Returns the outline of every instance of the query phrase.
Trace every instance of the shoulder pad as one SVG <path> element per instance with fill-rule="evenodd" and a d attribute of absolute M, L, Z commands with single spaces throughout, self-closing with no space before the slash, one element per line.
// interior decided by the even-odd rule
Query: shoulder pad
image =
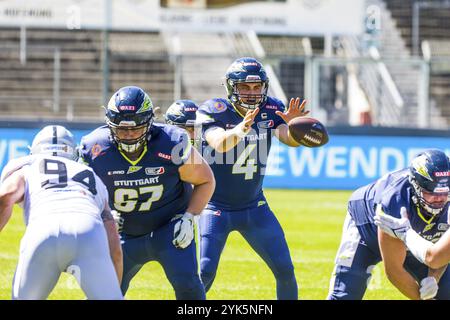
<path fill-rule="evenodd" d="M 29 165 L 37 158 L 34 156 L 30 155 L 28 156 L 22 157 L 10 160 L 6 165 L 3 170 L 1 175 L 0 182 L 2 182 L 13 173 L 18 170 L 27 165 Z"/>
<path fill-rule="evenodd" d="M 285 111 L 286 108 L 283 102 L 280 100 L 276 98 L 272 97 L 268 97 L 265 106 L 265 108 L 268 109 L 281 111 Z"/>
<path fill-rule="evenodd" d="M 229 103 L 226 100 L 222 99 L 213 99 L 205 101 L 203 104 L 200 105 L 199 110 L 203 112 L 203 113 L 212 114 L 225 112 L 228 108 Z"/>

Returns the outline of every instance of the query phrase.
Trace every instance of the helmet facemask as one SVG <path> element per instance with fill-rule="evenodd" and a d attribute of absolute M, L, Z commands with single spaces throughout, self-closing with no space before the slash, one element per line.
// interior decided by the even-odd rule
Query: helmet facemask
<path fill-rule="evenodd" d="M 412 199 L 414 203 L 420 207 L 423 211 L 429 215 L 433 216 L 437 216 L 441 214 L 448 201 L 449 190 L 448 186 L 440 187 L 436 187 L 434 191 L 429 191 L 419 185 L 415 178 L 410 175 L 409 180 L 413 188 L 413 195 Z M 433 202 L 433 203 L 426 200 L 426 198 L 431 198 L 429 197 L 436 196 L 445 197 L 446 201 L 438 202 L 439 203 Z"/>
<path fill-rule="evenodd" d="M 261 104 L 265 102 L 267 98 L 268 84 L 268 80 L 264 81 L 259 80 L 255 81 L 245 81 L 239 80 L 227 79 L 227 83 L 226 87 L 229 98 L 233 105 L 237 106 L 236 105 L 246 109 L 253 110 L 260 106 Z M 252 94 L 240 93 L 239 91 L 238 85 L 244 83 L 261 83 L 261 89 L 260 94 Z"/>
<path fill-rule="evenodd" d="M 148 139 L 149 129 L 152 123 L 152 119 L 149 123 L 140 126 L 118 125 L 108 122 L 108 126 L 110 127 L 111 135 L 119 150 L 128 153 L 137 153 L 141 151 L 145 146 Z M 142 130 L 142 133 L 136 138 L 119 138 L 125 130 L 136 131 Z"/>

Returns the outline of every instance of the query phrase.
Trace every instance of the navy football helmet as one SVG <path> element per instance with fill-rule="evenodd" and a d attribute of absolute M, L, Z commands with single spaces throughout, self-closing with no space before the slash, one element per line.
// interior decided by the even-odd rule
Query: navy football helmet
<path fill-rule="evenodd" d="M 183 127 L 194 127 L 196 118 L 196 112 L 198 107 L 194 101 L 188 100 L 177 100 L 170 106 L 166 112 L 165 117 L 166 123 L 169 124 L 178 126 Z"/>
<path fill-rule="evenodd" d="M 149 96 L 141 88 L 134 86 L 129 86 L 118 89 L 120 90 L 113 94 L 106 108 L 106 122 L 111 131 L 111 135 L 120 150 L 129 153 L 136 153 L 142 149 L 145 145 L 154 119 L 154 115 L 152 102 Z M 125 132 L 133 133 L 140 132 L 141 134 L 137 137 L 130 138 L 122 137 Z"/>
<path fill-rule="evenodd" d="M 226 87 L 228 98 L 232 104 L 248 109 L 254 109 L 258 107 L 266 101 L 269 82 L 265 69 L 259 61 L 250 57 L 243 57 L 245 58 L 240 58 L 234 61 L 228 69 L 226 73 Z M 257 83 L 259 82 L 262 84 L 261 93 L 257 95 L 240 94 L 236 84 L 243 83 Z"/>
<path fill-rule="evenodd" d="M 430 149 L 418 154 L 412 161 L 409 174 L 409 180 L 413 188 L 413 202 L 430 215 L 434 216 L 440 214 L 448 201 L 437 203 L 431 203 L 424 199 L 424 194 L 437 195 L 444 196 L 449 194 L 449 183 L 450 163 L 449 159 L 444 152 L 436 149 Z"/>

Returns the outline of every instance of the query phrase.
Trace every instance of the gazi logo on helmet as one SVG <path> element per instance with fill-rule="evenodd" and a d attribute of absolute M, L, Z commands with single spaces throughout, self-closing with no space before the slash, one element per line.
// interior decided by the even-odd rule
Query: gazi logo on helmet
<path fill-rule="evenodd" d="M 269 82 L 265 69 L 259 61 L 253 58 L 245 57 L 234 61 L 228 69 L 226 73 L 226 90 L 230 101 L 235 107 L 238 106 L 247 109 L 255 109 L 265 102 L 267 99 L 268 86 Z"/>
<path fill-rule="evenodd" d="M 111 98 L 106 109 L 106 122 L 110 129 L 112 138 L 115 142 L 120 150 L 126 153 L 135 154 L 141 152 L 145 146 L 150 134 L 150 129 L 153 122 L 154 115 L 152 102 L 149 96 L 141 88 L 134 86 L 128 86 L 119 89 Z"/>
<path fill-rule="evenodd" d="M 433 149 L 429 149 L 421 153 L 414 158 L 411 163 L 409 175 L 409 180 L 413 188 L 412 200 L 417 205 L 426 213 L 429 215 L 434 216 L 441 214 L 442 210 L 448 202 L 448 197 L 450 189 L 449 184 L 449 179 L 450 163 L 446 154 L 441 151 Z"/>

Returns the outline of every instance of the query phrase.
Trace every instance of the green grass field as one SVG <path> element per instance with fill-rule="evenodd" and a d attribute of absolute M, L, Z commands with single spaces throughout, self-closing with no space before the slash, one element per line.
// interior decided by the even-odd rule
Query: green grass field
<path fill-rule="evenodd" d="M 345 191 L 267 190 L 265 194 L 272 209 L 275 213 L 284 229 L 294 263 L 299 289 L 299 298 L 305 300 L 326 299 L 330 277 L 334 264 L 334 259 L 341 237 L 341 230 L 346 211 L 346 202 L 351 192 Z M 255 254 L 239 233 L 233 232 L 230 236 L 222 256 L 215 282 L 207 297 L 209 299 L 231 300 L 242 299 L 276 299 L 274 276 L 260 257 Z M 0 299 L 10 299 L 12 280 L 18 255 L 20 239 L 24 231 L 21 210 L 16 207 L 13 217 L 0 236 Z M 174 293 L 162 270 L 161 266 L 155 262 L 149 262 L 132 281 L 126 299 L 174 299 Z M 372 279 L 364 299 L 392 300 L 405 298 L 387 281 L 381 263 L 374 270 Z M 72 276 L 63 274 L 49 299 L 85 299 L 84 295 Z"/>

